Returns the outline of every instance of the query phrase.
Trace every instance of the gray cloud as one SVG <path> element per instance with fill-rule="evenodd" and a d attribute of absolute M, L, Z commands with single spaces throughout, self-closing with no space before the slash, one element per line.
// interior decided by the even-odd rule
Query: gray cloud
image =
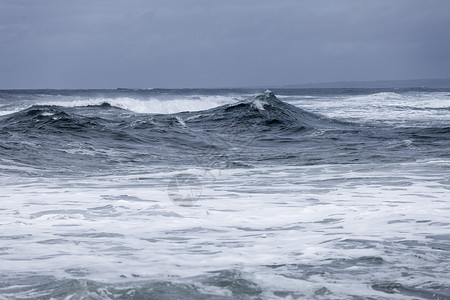
<path fill-rule="evenodd" d="M 289 84 L 324 81 L 431 78 L 450 77 L 450 17 L 450 2 L 445 0 L 421 1 L 410 0 L 386 1 L 343 0 L 293 1 L 246 0 L 242 1 L 193 0 L 137 1 L 45 1 L 0 0 L 0 88 L 99 88 L 128 87 L 210 87 Z"/>

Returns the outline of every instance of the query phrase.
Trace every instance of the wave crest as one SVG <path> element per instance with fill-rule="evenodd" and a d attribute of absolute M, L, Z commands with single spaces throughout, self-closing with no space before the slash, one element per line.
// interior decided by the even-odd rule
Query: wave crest
<path fill-rule="evenodd" d="M 339 126 L 337 122 L 322 116 L 309 112 L 278 99 L 273 92 L 268 90 L 263 93 L 256 95 L 252 99 L 222 106 L 202 112 L 202 115 L 194 114 L 190 117 L 193 118 L 192 123 L 203 123 L 211 128 L 240 126 L 244 125 L 251 126 L 263 126 L 262 130 L 267 130 L 267 126 L 272 127 L 277 126 L 283 128 L 300 127 L 304 128 L 331 127 Z"/>

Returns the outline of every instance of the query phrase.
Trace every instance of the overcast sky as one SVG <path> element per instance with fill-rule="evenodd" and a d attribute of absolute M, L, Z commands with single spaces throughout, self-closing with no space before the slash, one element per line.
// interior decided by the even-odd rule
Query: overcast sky
<path fill-rule="evenodd" d="M 333 81 L 438 78 L 450 78 L 450 1 L 446 0 L 245 0 L 144 0 L 140 1 L 88 0 L 67 1 L 61 0 L 0 0 L 0 88 L 82 88 L 149 87 L 221 87 L 270 86 Z"/>

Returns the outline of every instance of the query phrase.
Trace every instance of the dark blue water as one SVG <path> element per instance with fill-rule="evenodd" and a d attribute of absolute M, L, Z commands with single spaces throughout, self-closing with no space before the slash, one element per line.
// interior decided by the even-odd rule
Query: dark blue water
<path fill-rule="evenodd" d="M 256 97 L 206 110 L 168 114 L 137 113 L 111 105 L 106 100 L 102 104 L 71 107 L 35 104 L 14 113 L 1 116 L 0 121 L 2 158 L 53 174 L 90 174 L 118 172 L 132 172 L 137 168 L 197 166 L 199 156 L 206 158 L 219 152 L 223 161 L 230 167 L 234 165 L 247 167 L 276 164 L 299 165 L 393 162 L 423 159 L 430 157 L 449 158 L 450 128 L 444 124 L 425 126 L 406 126 L 398 127 L 381 124 L 362 125 L 356 122 L 348 122 L 313 113 L 277 99 L 273 93 Z M 4 92 L 1 96 L 5 102 L 17 105 L 21 97 L 45 99 L 45 95 L 60 96 L 96 97 L 100 94 L 116 98 L 123 96 L 142 97 L 150 95 L 163 96 L 167 93 L 176 95 L 195 94 L 200 91 L 137 91 L 56 91 Z M 414 139 L 417 151 L 404 151 L 403 147 L 390 142 L 400 140 Z M 201 91 L 202 95 L 237 93 L 241 91 L 209 91 Z M 296 91 L 287 90 L 285 94 L 295 94 Z M 83 150 L 91 151 L 91 155 L 86 155 Z M 345 92 L 351 94 L 358 92 L 351 90 Z"/>

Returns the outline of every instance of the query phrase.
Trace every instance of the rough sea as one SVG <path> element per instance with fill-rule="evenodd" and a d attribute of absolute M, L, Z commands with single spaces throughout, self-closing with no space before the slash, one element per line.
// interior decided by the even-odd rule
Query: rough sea
<path fill-rule="evenodd" d="M 450 299 L 450 89 L 418 89 L 275 89 L 268 91 L 254 89 L 44 90 L 0 90 L 0 299 Z"/>

